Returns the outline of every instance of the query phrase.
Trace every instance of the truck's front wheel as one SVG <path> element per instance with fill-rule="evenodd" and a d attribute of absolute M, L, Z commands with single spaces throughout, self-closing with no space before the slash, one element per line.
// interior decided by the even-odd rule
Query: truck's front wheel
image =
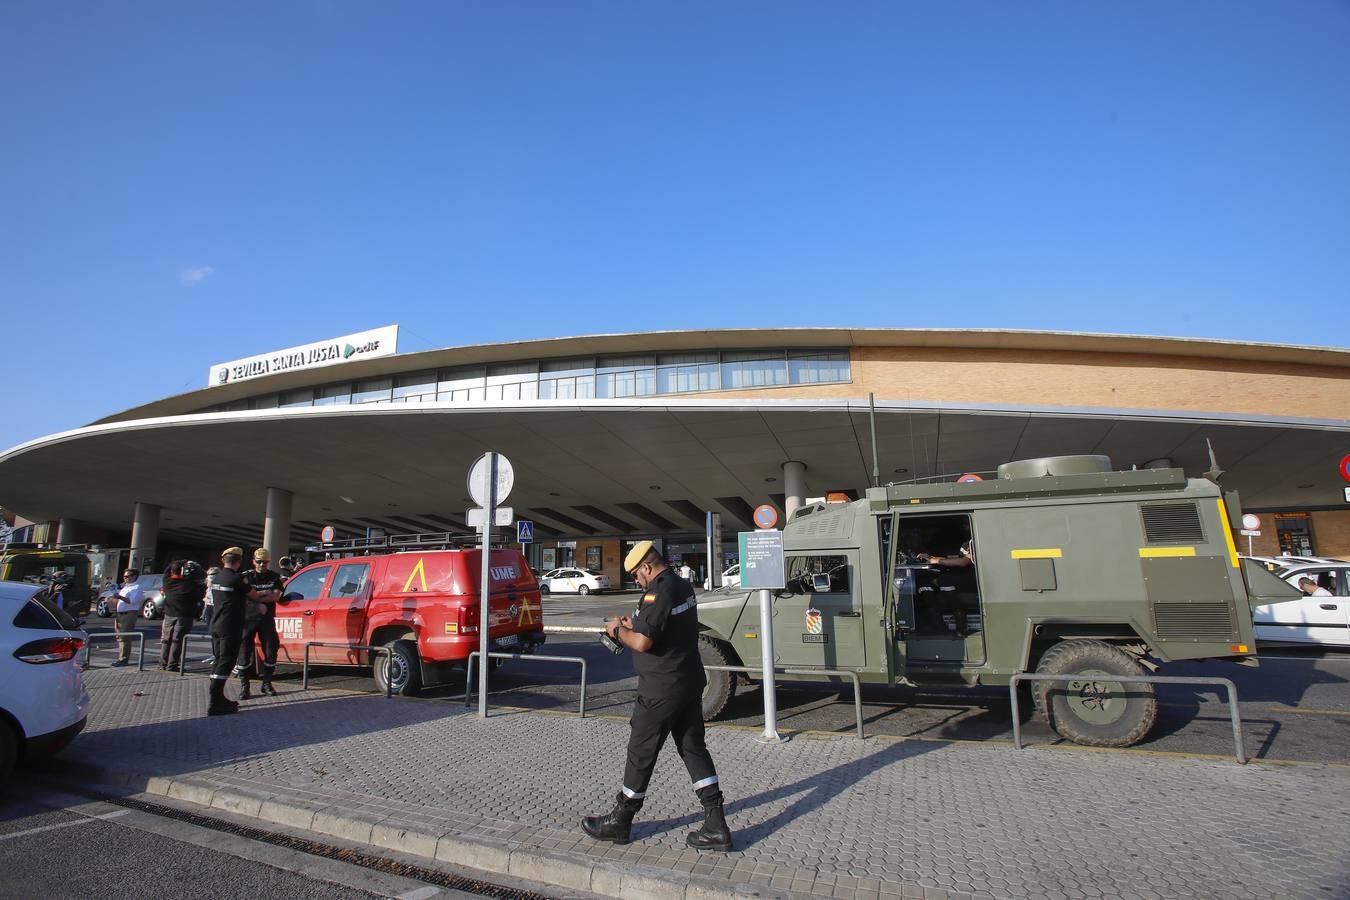
<path fill-rule="evenodd" d="M 1112 680 L 1110 676 L 1136 676 L 1145 674 L 1142 666 L 1122 650 L 1101 641 L 1075 640 L 1056 644 L 1043 655 L 1037 669 L 1039 674 L 1082 675 L 1082 679 L 1065 683 L 1033 682 L 1032 692 L 1038 711 L 1051 727 L 1064 738 L 1083 745 L 1105 747 L 1128 747 L 1140 741 L 1154 724 L 1157 712 L 1156 695 L 1152 684 L 1125 684 Z"/>
<path fill-rule="evenodd" d="M 723 671 L 704 671 L 707 681 L 702 698 L 702 713 L 704 721 L 711 721 L 723 711 L 734 695 L 735 687 L 735 673 Z M 698 642 L 701 661 L 704 665 L 728 666 L 733 664 L 733 654 L 729 646 L 724 642 L 705 635 L 699 635 Z"/>
<path fill-rule="evenodd" d="M 392 652 L 392 675 L 388 678 L 391 694 L 407 696 L 414 695 L 421 689 L 421 676 L 420 661 L 416 643 L 410 640 L 395 640 L 383 645 Z M 386 654 L 372 654 L 374 680 L 378 689 L 383 693 L 386 689 Z"/>

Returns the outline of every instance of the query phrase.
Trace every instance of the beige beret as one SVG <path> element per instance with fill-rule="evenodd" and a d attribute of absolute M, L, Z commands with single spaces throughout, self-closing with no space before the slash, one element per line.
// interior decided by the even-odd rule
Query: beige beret
<path fill-rule="evenodd" d="M 633 572 L 642 562 L 645 558 L 654 548 L 653 542 L 649 540 L 645 540 L 637 543 L 629 552 L 626 556 L 624 562 L 624 568 L 625 572 Z"/>

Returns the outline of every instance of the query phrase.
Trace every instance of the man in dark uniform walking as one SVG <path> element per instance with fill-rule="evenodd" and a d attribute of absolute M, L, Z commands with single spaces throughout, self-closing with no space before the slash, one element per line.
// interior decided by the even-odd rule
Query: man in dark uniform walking
<path fill-rule="evenodd" d="M 244 626 L 234 672 L 240 679 L 239 701 L 251 699 L 250 675 L 254 667 L 255 650 L 254 639 L 256 634 L 262 648 L 262 675 L 260 691 L 263 695 L 277 695 L 272 682 L 279 645 L 275 624 L 275 605 L 281 594 L 283 579 L 281 575 L 268 567 L 270 552 L 260 547 L 253 554 L 254 570 L 242 574 L 244 582 L 256 595 L 257 599 L 249 599 L 245 605 Z"/>
<path fill-rule="evenodd" d="M 244 551 L 238 547 L 230 547 L 221 554 L 222 565 L 212 578 L 213 616 L 210 629 L 214 660 L 210 684 L 210 701 L 207 715 L 219 715 L 237 712 L 239 704 L 224 697 L 225 686 L 239 653 L 244 625 L 245 605 L 251 600 L 257 600 L 257 594 L 247 585 L 240 572 Z"/>
<path fill-rule="evenodd" d="M 694 588 L 672 571 L 650 541 L 641 541 L 627 554 L 623 565 L 645 592 L 632 616 L 615 618 L 604 623 L 607 634 L 634 651 L 634 666 L 640 679 L 630 725 L 630 736 L 622 789 L 610 814 L 583 818 L 582 829 L 595 839 L 628 844 L 633 817 L 643 805 L 658 753 L 668 736 L 673 736 L 704 811 L 704 825 L 687 836 L 687 845 L 696 849 L 729 851 L 733 846 L 723 810 L 723 797 L 714 764 L 705 744 L 701 697 L 706 681 L 698 649 L 698 624 Z"/>

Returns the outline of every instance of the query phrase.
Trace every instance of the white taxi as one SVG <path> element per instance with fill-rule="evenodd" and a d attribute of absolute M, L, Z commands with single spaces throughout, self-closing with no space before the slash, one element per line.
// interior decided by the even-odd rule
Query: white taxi
<path fill-rule="evenodd" d="M 538 579 L 541 593 L 576 593 L 583 596 L 608 590 L 613 586 L 608 575 L 591 570 L 572 567 L 562 567 L 547 572 Z"/>

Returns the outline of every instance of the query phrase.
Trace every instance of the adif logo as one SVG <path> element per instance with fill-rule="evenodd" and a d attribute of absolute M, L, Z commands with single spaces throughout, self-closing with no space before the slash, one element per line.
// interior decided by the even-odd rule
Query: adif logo
<path fill-rule="evenodd" d="M 345 345 L 342 353 L 343 359 L 348 359 L 354 355 L 359 354 L 373 352 L 379 349 L 380 345 L 380 340 L 372 340 L 358 347 L 349 343 Z"/>
<path fill-rule="evenodd" d="M 491 567 L 490 573 L 492 580 L 514 580 L 517 576 L 517 569 L 513 566 L 502 566 L 498 567 Z"/>

